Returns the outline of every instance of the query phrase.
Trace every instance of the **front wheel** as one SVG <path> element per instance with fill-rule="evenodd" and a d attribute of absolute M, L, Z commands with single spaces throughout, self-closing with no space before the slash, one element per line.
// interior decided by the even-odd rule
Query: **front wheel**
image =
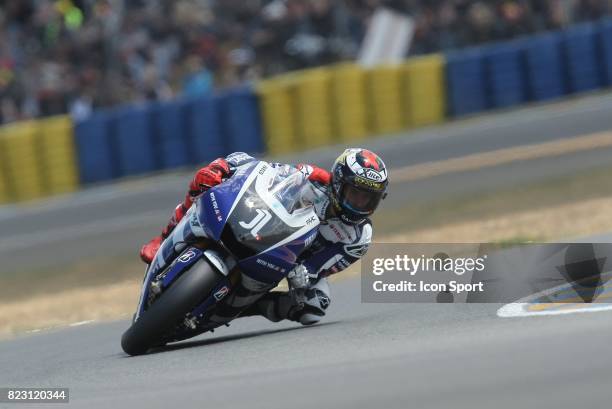
<path fill-rule="evenodd" d="M 167 333 L 171 330 L 191 311 L 202 301 L 204 297 L 212 291 L 218 282 L 223 276 L 210 266 L 207 261 L 201 259 L 175 281 L 131 326 L 123 335 L 121 342 L 122 348 L 128 355 L 138 355 L 146 353 L 152 347 L 160 344 Z"/>

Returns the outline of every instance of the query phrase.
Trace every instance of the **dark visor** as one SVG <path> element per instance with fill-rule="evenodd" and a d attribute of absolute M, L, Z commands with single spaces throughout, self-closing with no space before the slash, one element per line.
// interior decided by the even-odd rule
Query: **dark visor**
<path fill-rule="evenodd" d="M 364 190 L 362 190 L 350 185 L 345 185 L 342 194 L 343 203 L 355 211 L 369 214 L 375 210 L 381 200 L 382 192 L 375 192 Z"/>

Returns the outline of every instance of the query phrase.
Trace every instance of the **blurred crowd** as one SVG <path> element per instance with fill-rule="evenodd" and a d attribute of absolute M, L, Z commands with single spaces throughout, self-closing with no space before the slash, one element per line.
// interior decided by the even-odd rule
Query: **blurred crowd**
<path fill-rule="evenodd" d="M 374 11 L 382 5 L 408 15 L 415 21 L 415 32 L 410 54 L 419 54 L 510 38 L 539 31 L 561 28 L 576 22 L 596 20 L 612 12 L 612 0 L 256 0 L 0 0 L 0 123 L 68 112 L 78 119 L 86 117 L 95 108 L 113 106 L 127 101 L 168 100 L 180 94 L 197 95 L 211 93 L 214 88 L 232 85 L 291 70 L 355 58 Z"/>

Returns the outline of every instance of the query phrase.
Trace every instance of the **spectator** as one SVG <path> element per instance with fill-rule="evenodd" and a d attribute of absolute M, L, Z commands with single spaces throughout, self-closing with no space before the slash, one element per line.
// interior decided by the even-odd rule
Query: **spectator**
<path fill-rule="evenodd" d="M 189 96 L 207 95 L 212 92 L 213 84 L 213 78 L 210 72 L 203 64 L 200 57 L 193 55 L 187 58 L 186 65 L 187 71 L 183 87 L 183 94 Z"/>
<path fill-rule="evenodd" d="M 419 54 L 510 38 L 543 30 L 561 28 L 574 22 L 593 21 L 611 13 L 611 0 L 226 0 L 0 0 L 0 123 L 68 112 L 76 118 L 85 118 L 93 109 L 138 100 L 167 100 L 179 94 L 194 96 L 210 94 L 215 87 L 231 85 L 286 71 L 325 64 L 340 60 L 352 59 L 356 56 L 372 15 L 378 7 L 385 6 L 412 16 L 416 28 L 411 53 Z"/>

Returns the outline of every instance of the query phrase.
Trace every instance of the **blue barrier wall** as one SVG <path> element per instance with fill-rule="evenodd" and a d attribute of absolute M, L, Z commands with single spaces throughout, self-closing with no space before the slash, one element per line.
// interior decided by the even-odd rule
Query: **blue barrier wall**
<path fill-rule="evenodd" d="M 604 20 L 601 25 L 601 29 L 599 35 L 599 39 L 601 49 L 602 67 L 602 72 L 604 85 L 608 86 L 612 86 L 612 20 Z"/>
<path fill-rule="evenodd" d="M 486 84 L 484 60 L 481 48 L 473 48 L 458 52 L 448 54 L 446 58 L 447 63 L 446 70 L 447 90 L 448 110 L 451 115 L 461 115 L 473 113 L 485 110 L 489 107 Z"/>
<path fill-rule="evenodd" d="M 152 108 L 149 106 L 139 106 L 122 107 L 114 112 L 114 129 L 113 138 L 116 149 L 118 172 L 119 176 L 124 176 L 148 173 L 160 169 L 159 161 L 156 150 L 152 122 Z"/>
<path fill-rule="evenodd" d="M 153 137 L 156 149 L 155 155 L 159 160 L 160 168 L 167 169 L 185 166 L 190 162 L 188 151 L 189 151 L 187 125 L 188 106 L 187 102 L 182 100 L 156 104 L 152 107 Z"/>
<path fill-rule="evenodd" d="M 85 184 L 105 181 L 117 177 L 118 175 L 113 146 L 110 136 L 112 124 L 110 115 L 106 112 L 97 112 L 86 120 L 75 124 L 74 137 L 78 160 L 78 164 L 81 184 Z"/>
<path fill-rule="evenodd" d="M 566 93 L 565 78 L 565 71 L 563 65 L 563 56 L 561 50 L 561 36 L 558 34 L 545 34 L 531 37 L 525 41 L 525 52 L 527 79 L 528 96 L 530 100 L 539 101 L 552 99 L 560 97 Z"/>
<path fill-rule="evenodd" d="M 568 29 L 563 34 L 563 48 L 567 73 L 567 81 L 570 92 L 581 92 L 588 91 L 600 88 L 603 84 L 602 77 L 601 53 L 598 44 L 598 27 L 592 24 L 585 24 Z"/>
<path fill-rule="evenodd" d="M 512 106 L 522 103 L 527 100 L 526 74 L 525 57 L 524 53 L 525 49 L 524 43 L 520 42 L 508 42 L 510 43 L 501 44 L 488 47 L 484 50 L 485 72 L 485 78 L 487 82 L 488 99 L 491 103 L 491 106 L 499 108 Z"/>
<path fill-rule="evenodd" d="M 205 96 L 187 101 L 187 109 L 186 132 L 188 139 L 189 152 L 190 154 L 189 159 L 192 164 L 202 164 L 218 157 L 226 155 L 228 150 L 225 146 L 224 140 L 221 131 L 219 105 L 216 98 Z"/>
<path fill-rule="evenodd" d="M 237 88 L 223 93 L 219 97 L 221 120 L 221 127 L 227 150 L 231 152 L 238 151 L 242 151 L 252 153 L 261 153 L 265 151 L 265 146 L 263 140 L 262 128 L 258 103 L 258 99 L 251 88 Z"/>
<path fill-rule="evenodd" d="M 143 174 L 162 169 L 167 169 L 191 165 L 201 165 L 215 158 L 224 156 L 234 151 L 245 151 L 251 153 L 261 153 L 265 151 L 258 102 L 253 90 L 245 87 L 226 91 L 216 96 L 206 96 L 153 104 L 126 106 L 109 111 L 98 112 L 88 119 L 76 125 L 76 138 L 82 184 L 98 182 L 124 176 Z"/>

